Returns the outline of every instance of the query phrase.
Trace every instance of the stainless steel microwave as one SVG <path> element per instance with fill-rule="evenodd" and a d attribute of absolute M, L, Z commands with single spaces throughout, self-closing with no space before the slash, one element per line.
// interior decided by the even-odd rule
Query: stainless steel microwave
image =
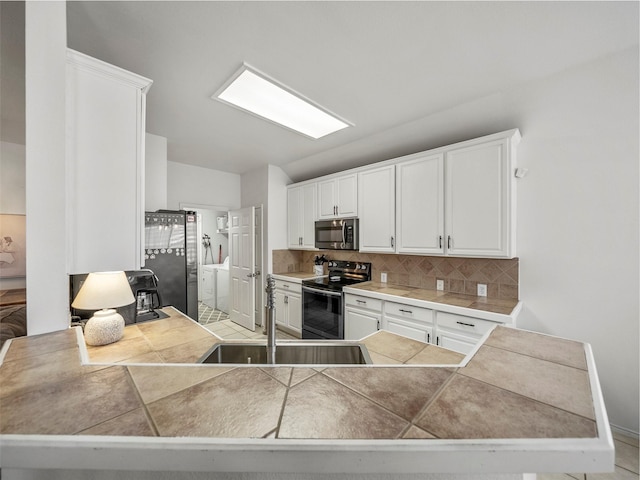
<path fill-rule="evenodd" d="M 358 239 L 359 235 L 358 226 L 359 219 L 355 218 L 346 218 L 342 219 L 315 221 L 315 247 L 321 249 L 344 250 L 359 250 Z"/>

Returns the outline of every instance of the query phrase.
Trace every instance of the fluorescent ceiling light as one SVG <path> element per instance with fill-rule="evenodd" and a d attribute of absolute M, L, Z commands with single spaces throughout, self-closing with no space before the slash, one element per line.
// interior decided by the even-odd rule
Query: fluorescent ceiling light
<path fill-rule="evenodd" d="M 248 112 L 313 138 L 317 139 L 345 128 L 352 125 L 319 107 L 296 92 L 278 84 L 267 76 L 244 64 L 242 68 L 217 92 L 212 97 Z"/>

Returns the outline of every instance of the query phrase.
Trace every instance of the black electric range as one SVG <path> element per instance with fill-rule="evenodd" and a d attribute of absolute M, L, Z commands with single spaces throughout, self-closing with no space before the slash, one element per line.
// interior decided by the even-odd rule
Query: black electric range
<path fill-rule="evenodd" d="M 328 262 L 329 272 L 328 276 L 302 281 L 303 312 L 302 317 L 302 339 L 344 339 L 343 297 L 342 293 L 343 287 L 371 280 L 371 264 L 366 262 L 333 261 Z"/>

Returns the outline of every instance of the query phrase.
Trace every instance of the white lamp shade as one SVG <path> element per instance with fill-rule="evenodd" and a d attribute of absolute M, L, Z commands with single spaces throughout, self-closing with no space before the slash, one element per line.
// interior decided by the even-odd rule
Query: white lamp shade
<path fill-rule="evenodd" d="M 126 276 L 122 270 L 118 272 L 98 272 L 90 273 L 81 288 L 73 302 L 71 307 L 83 310 L 94 310 L 119 307 L 131 304 L 135 301 L 132 291 Z"/>

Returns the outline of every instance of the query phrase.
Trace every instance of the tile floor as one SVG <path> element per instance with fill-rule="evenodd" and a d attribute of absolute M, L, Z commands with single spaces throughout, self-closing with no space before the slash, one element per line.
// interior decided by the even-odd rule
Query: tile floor
<path fill-rule="evenodd" d="M 615 472 L 609 473 L 600 473 L 578 474 L 574 473 L 566 474 L 541 474 L 537 475 L 537 480 L 637 480 L 640 478 L 639 473 L 639 444 L 638 439 L 617 433 L 614 433 L 615 453 Z"/>
<path fill-rule="evenodd" d="M 247 329 L 231 321 L 227 313 L 214 309 L 202 303 L 199 303 L 199 323 L 207 329 L 223 339 L 234 339 L 238 340 L 249 339 L 266 339 L 266 335 L 262 334 L 262 326 L 257 326 L 255 332 Z M 295 339 L 297 338 L 281 331 L 277 330 L 277 339 Z"/>

